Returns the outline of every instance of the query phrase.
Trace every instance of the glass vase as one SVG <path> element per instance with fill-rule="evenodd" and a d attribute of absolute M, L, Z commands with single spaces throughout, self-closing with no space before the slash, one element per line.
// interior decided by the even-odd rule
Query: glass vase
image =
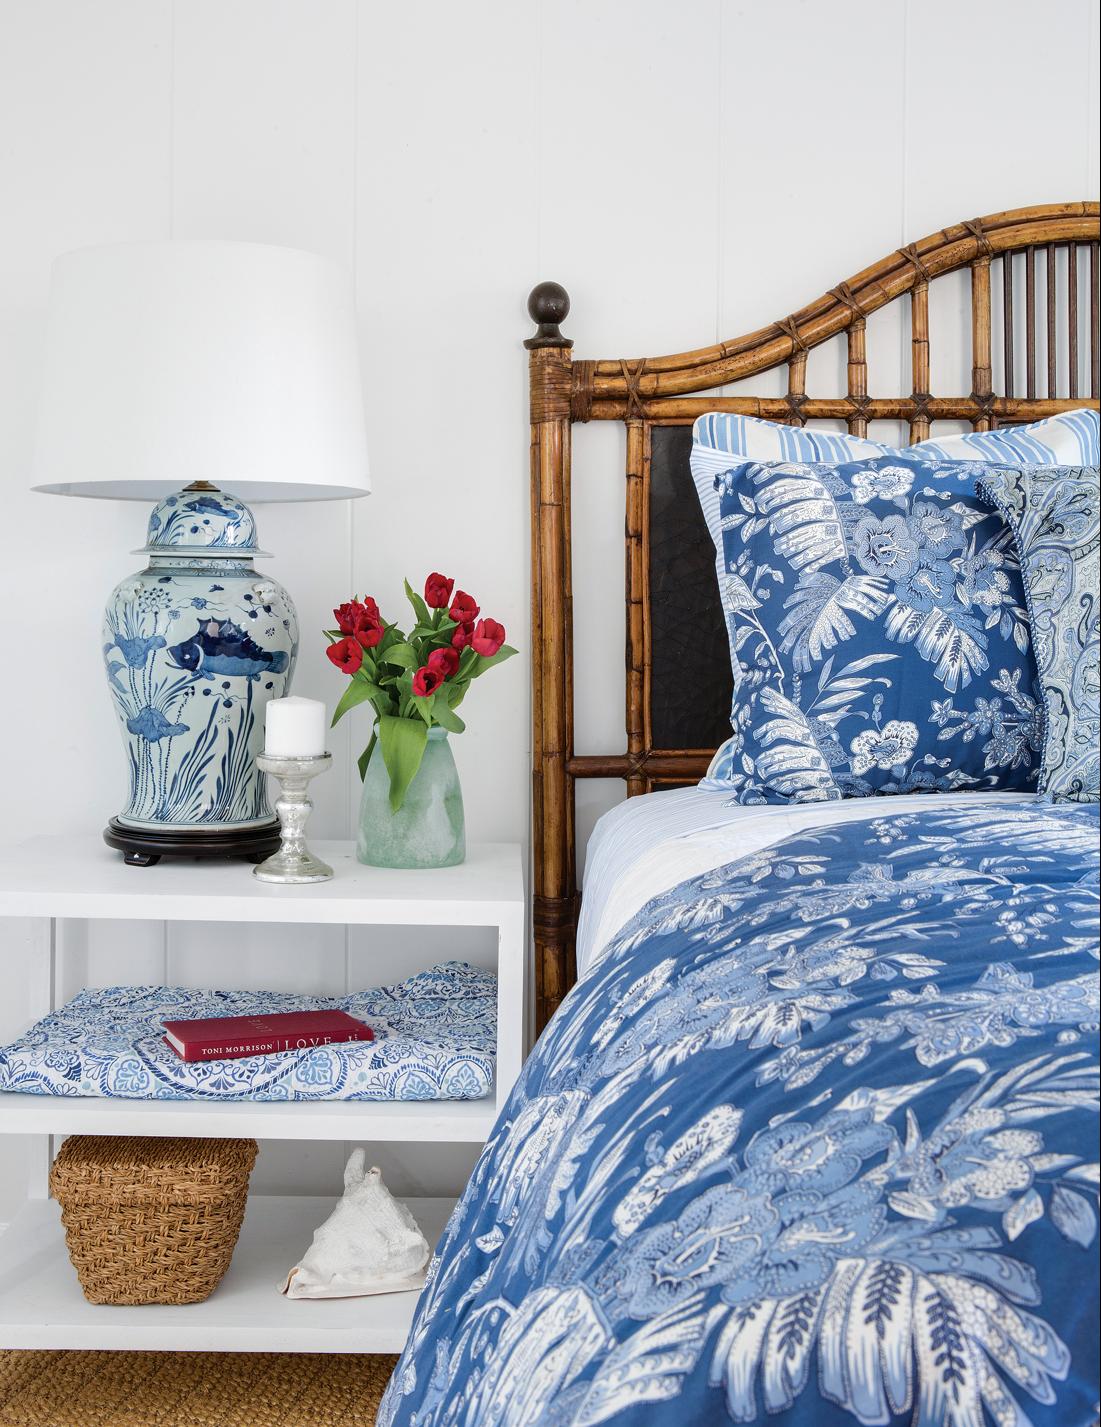
<path fill-rule="evenodd" d="M 397 813 L 391 811 L 389 799 L 389 775 L 380 749 L 376 743 L 362 787 L 356 857 L 363 864 L 391 868 L 422 869 L 457 865 L 465 859 L 465 821 L 461 786 L 446 730 L 436 727 L 429 730 L 422 762 L 406 793 L 403 803 Z"/>

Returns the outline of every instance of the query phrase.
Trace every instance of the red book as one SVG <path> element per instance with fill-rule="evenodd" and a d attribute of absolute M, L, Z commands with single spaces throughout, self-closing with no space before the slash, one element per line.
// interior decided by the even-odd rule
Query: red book
<path fill-rule="evenodd" d="M 373 1040 L 373 1030 L 340 1010 L 318 1010 L 214 1018 L 167 1021 L 163 1023 L 166 1043 L 185 1061 L 237 1058 L 307 1049 L 330 1044 Z"/>

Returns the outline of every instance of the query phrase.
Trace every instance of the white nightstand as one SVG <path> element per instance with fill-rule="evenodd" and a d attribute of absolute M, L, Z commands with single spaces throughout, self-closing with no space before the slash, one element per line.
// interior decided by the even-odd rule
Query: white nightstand
<path fill-rule="evenodd" d="M 472 844 L 462 866 L 425 872 L 376 869 L 357 864 L 352 842 L 318 843 L 315 851 L 335 869 L 332 882 L 299 888 L 265 886 L 249 876 L 247 864 L 168 862 L 149 868 L 126 867 L 117 854 L 91 841 L 44 837 L 5 850 L 0 871 L 0 917 L 32 919 L 26 954 L 33 968 L 28 1024 L 54 1009 L 56 925 L 63 918 L 424 927 L 487 927 L 497 932 L 498 1018 L 497 1075 L 494 1095 L 480 1101 L 304 1104 L 131 1101 L 0 1093 L 0 1133 L 43 1136 L 43 1152 L 26 1204 L 0 1239 L 0 1347 L 260 1351 L 394 1352 L 404 1344 L 417 1294 L 309 1302 L 284 1299 L 276 1287 L 289 1264 L 288 1246 L 303 1248 L 333 1202 L 325 1198 L 261 1196 L 250 1200 L 237 1250 L 226 1276 L 209 1301 L 185 1307 L 101 1307 L 85 1302 L 66 1252 L 57 1204 L 45 1196 L 51 1136 L 74 1134 L 237 1136 L 287 1140 L 484 1142 L 522 1064 L 526 1029 L 525 909 L 520 848 L 514 844 Z M 444 1199 L 409 1201 L 430 1242 L 439 1236 L 452 1204 Z"/>

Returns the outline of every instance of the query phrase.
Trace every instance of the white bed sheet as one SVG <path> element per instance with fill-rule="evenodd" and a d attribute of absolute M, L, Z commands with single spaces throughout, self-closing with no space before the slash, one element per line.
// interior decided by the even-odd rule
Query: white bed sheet
<path fill-rule="evenodd" d="M 788 836 L 813 827 L 889 816 L 901 808 L 978 805 L 1007 798 L 1033 800 L 1036 795 L 1004 792 L 893 795 L 791 805 L 746 806 L 732 803 L 729 792 L 693 787 L 654 793 L 627 800 L 599 818 L 588 844 L 583 879 L 583 897 L 577 943 L 578 978 L 591 970 L 621 927 L 653 897 L 694 876 L 771 845 Z"/>

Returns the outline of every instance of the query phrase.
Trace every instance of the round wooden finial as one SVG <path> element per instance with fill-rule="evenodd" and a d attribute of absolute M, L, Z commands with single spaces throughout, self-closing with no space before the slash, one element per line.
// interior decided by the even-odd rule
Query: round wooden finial
<path fill-rule="evenodd" d="M 570 300 L 567 291 L 558 283 L 548 281 L 538 284 L 530 293 L 527 306 L 529 315 L 537 325 L 536 334 L 523 343 L 529 350 L 544 347 L 572 347 L 572 341 L 562 335 L 559 324 L 565 320 L 570 310 Z"/>

